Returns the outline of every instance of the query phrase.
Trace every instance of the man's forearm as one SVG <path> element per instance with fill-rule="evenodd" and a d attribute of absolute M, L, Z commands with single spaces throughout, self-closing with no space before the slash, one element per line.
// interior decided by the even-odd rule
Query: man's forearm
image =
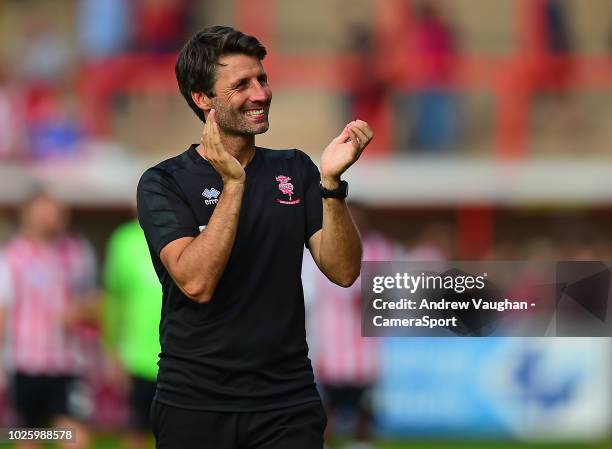
<path fill-rule="evenodd" d="M 326 276 L 335 283 L 346 287 L 352 285 L 359 275 L 361 266 L 362 249 L 359 234 L 344 200 L 333 198 L 325 198 L 323 202 L 323 228 L 319 237 L 315 237 L 313 248 L 319 268 L 323 271 Z M 341 133 L 331 141 L 329 145 L 325 148 L 321 157 L 320 175 L 322 185 L 328 190 L 336 190 L 340 185 L 340 177 L 351 165 L 355 163 L 372 138 L 373 134 L 367 123 L 360 120 L 356 120 L 347 124 Z"/>
<path fill-rule="evenodd" d="M 322 270 L 326 276 L 336 284 L 346 287 L 352 285 L 359 275 L 361 264 L 362 248 L 359 233 L 353 221 L 344 199 L 328 198 L 323 200 L 323 224 L 321 238 L 319 258 Z"/>
<path fill-rule="evenodd" d="M 206 227 L 182 252 L 177 261 L 177 269 L 179 285 L 189 297 L 203 303 L 209 301 L 224 271 L 233 247 L 238 225 L 239 218 L 244 190 L 244 184 L 232 183 L 225 186 L 213 213 Z"/>

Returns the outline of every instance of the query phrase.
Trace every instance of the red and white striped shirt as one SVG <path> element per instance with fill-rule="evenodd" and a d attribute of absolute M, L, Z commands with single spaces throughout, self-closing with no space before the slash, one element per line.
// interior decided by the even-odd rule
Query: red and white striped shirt
<path fill-rule="evenodd" d="M 36 242 L 18 235 L 9 241 L 3 250 L 1 257 L 3 275 L 0 273 L 0 307 L 6 307 L 7 313 L 6 325 L 7 362 L 11 370 L 22 373 L 47 375 L 76 374 L 80 368 L 79 338 L 75 331 L 64 325 L 64 318 L 69 306 L 93 286 L 95 282 L 95 260 L 90 246 L 82 239 L 74 237 L 63 237 L 51 243 Z"/>
<path fill-rule="evenodd" d="M 315 373 L 319 381 L 324 384 L 343 385 L 365 385 L 373 383 L 378 377 L 380 365 L 379 361 L 378 340 L 374 338 L 361 337 L 360 278 L 349 288 L 342 288 L 329 281 L 318 269 L 310 257 L 306 257 L 304 262 L 303 271 L 303 279 L 307 313 L 308 340 Z M 396 260 L 401 253 L 399 246 L 379 234 L 369 233 L 362 237 L 363 251 L 363 259 L 370 261 L 387 261 Z"/>

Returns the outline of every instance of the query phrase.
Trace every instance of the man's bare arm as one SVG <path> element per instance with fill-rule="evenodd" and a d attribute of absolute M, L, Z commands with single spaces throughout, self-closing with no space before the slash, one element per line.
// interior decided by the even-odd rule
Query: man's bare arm
<path fill-rule="evenodd" d="M 323 202 L 323 218 L 322 229 L 309 238 L 309 247 L 315 261 L 320 269 L 332 282 L 345 287 L 352 285 L 359 275 L 361 266 L 362 248 L 359 233 L 353 221 L 344 199 L 326 198 Z M 374 135 L 366 122 L 358 120 L 348 124 L 340 135 L 333 140 L 324 151 L 321 160 L 321 182 L 326 189 L 333 190 L 338 188 L 340 184 L 340 177 L 359 157 Z"/>
<path fill-rule="evenodd" d="M 323 228 L 315 233 L 309 240 L 309 245 L 314 259 L 321 270 L 332 282 L 344 287 L 350 287 L 360 274 L 362 248 L 359 234 L 344 201 L 339 199 L 326 199 L 324 203 Z"/>
<path fill-rule="evenodd" d="M 244 188 L 244 185 L 234 184 L 226 184 L 208 224 L 198 237 L 185 237 L 175 240 L 164 247 L 161 252 L 160 257 L 163 263 L 177 284 L 187 296 L 199 303 L 209 302 L 225 268 L 234 243 Z"/>
<path fill-rule="evenodd" d="M 210 301 L 229 259 L 236 235 L 246 179 L 244 169 L 238 161 L 223 148 L 215 119 L 215 111 L 212 109 L 207 119 L 202 138 L 202 144 L 206 158 L 220 175 L 224 184 L 223 191 L 206 228 L 196 237 L 185 237 L 172 241 L 161 250 L 160 259 L 176 283 L 187 296 L 200 304 Z"/>

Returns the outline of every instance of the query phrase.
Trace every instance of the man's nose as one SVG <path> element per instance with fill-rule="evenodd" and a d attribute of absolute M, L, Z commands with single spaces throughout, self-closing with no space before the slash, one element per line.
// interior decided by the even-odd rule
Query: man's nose
<path fill-rule="evenodd" d="M 250 96 L 250 100 L 253 102 L 267 102 L 271 95 L 269 87 L 263 85 L 256 80 L 252 85 Z"/>

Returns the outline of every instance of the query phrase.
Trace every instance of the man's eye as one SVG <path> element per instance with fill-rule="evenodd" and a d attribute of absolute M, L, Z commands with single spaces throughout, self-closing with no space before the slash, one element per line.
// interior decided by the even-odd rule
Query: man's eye
<path fill-rule="evenodd" d="M 263 76 L 258 79 L 259 83 L 264 85 L 268 83 L 268 79 L 267 76 Z"/>

